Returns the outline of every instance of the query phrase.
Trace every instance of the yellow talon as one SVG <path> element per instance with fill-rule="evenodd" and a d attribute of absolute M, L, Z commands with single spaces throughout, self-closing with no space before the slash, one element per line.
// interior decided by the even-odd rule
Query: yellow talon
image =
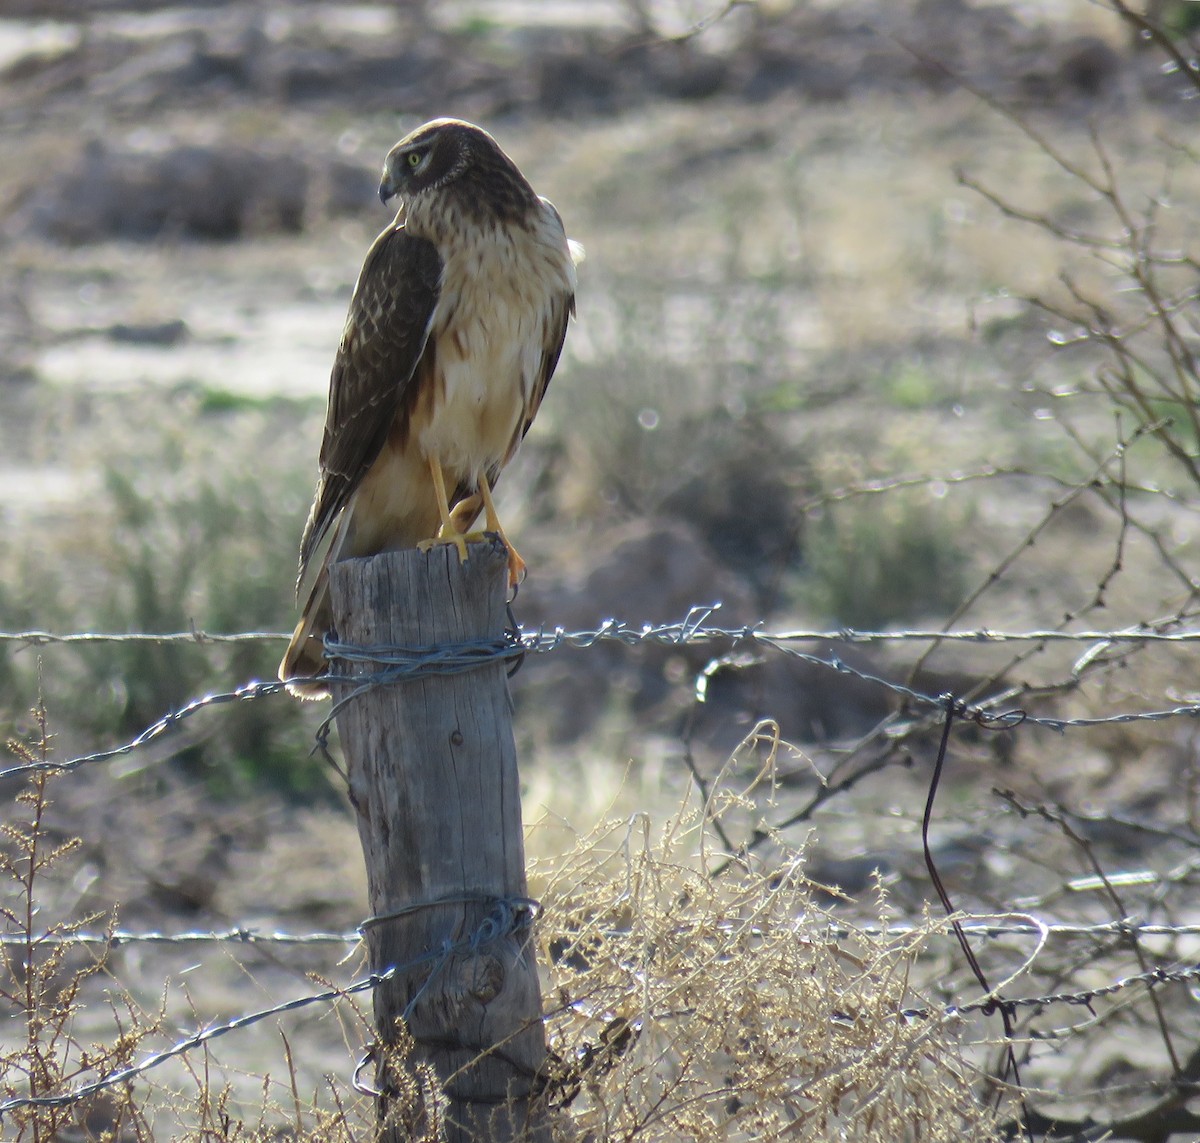
<path fill-rule="evenodd" d="M 427 552 L 436 546 L 445 545 L 453 546 L 457 549 L 461 564 L 465 563 L 468 557 L 467 544 L 482 539 L 483 535 L 479 533 L 466 534 L 455 532 L 446 535 L 442 529 L 436 537 L 418 542 L 417 546 L 420 551 Z"/>
<path fill-rule="evenodd" d="M 485 508 L 485 527 L 487 532 L 497 534 L 507 549 L 508 559 L 509 587 L 516 587 L 523 579 L 527 566 L 506 535 L 499 521 L 486 475 L 481 474 L 479 489 Z"/>
<path fill-rule="evenodd" d="M 478 494 L 460 502 L 452 512 L 448 502 L 443 474 L 437 458 L 430 455 L 428 460 L 438 506 L 441 525 L 436 537 L 418 542 L 417 549 L 427 552 L 437 545 L 446 544 L 453 545 L 458 551 L 461 564 L 468 559 L 467 543 L 486 541 L 490 535 L 497 535 L 507 550 L 509 584 L 512 588 L 520 583 L 526 571 L 526 564 L 508 539 L 499 521 L 486 475 L 480 474 Z M 456 515 L 467 524 L 477 514 L 480 501 L 485 509 L 485 531 L 461 532 L 455 522 Z"/>

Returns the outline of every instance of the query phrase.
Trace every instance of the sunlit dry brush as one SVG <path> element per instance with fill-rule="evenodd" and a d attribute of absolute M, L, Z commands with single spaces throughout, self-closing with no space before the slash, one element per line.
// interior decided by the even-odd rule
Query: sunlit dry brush
<path fill-rule="evenodd" d="M 56 1106 L 52 1098 L 96 1069 L 113 1072 L 129 1064 L 143 1039 L 153 1031 L 154 1018 L 118 997 L 113 1000 L 113 1031 L 108 1043 L 83 1041 L 74 1026 L 89 978 L 107 973 L 106 955 L 73 948 L 69 939 L 86 927 L 115 923 L 115 917 L 61 915 L 61 910 L 47 907 L 47 882 L 56 866 L 67 864 L 80 845 L 79 839 L 64 836 L 48 822 L 52 775 L 44 769 L 35 772 L 27 785 L 16 797 L 16 812 L 0 826 L 0 883 L 6 887 L 0 901 L 0 998 L 10 1025 L 0 1043 L 0 1103 L 16 1100 L 32 1101 L 5 1112 L 0 1129 L 12 1141 L 84 1138 L 142 1138 L 143 1118 L 130 1090 L 124 1086 Z M 25 765 L 45 765 L 51 749 L 45 706 L 32 711 L 36 732 L 29 741 L 9 741 L 9 752 Z"/>
<path fill-rule="evenodd" d="M 801 853 L 770 873 L 732 867 L 718 881 L 697 871 L 695 851 L 701 828 L 699 815 L 685 812 L 661 827 L 642 815 L 604 825 L 560 860 L 544 861 L 533 873 L 545 909 L 539 935 L 552 980 L 546 998 L 551 1049 L 557 1054 L 550 1098 L 570 1107 L 573 1127 L 588 1139 L 764 1139 L 981 1140 L 994 1138 L 997 1120 L 971 1088 L 978 1077 L 965 1056 L 962 1024 L 933 1012 L 930 1018 L 907 1020 L 901 1010 L 926 1005 L 908 979 L 926 934 L 831 936 L 829 915 L 814 903 L 814 886 L 805 880 Z"/>

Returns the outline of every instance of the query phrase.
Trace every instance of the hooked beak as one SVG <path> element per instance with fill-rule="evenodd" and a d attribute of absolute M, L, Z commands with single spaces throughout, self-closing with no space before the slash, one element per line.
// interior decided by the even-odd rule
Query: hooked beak
<path fill-rule="evenodd" d="M 382 178 L 379 188 L 379 195 L 381 202 L 385 205 L 400 193 L 400 189 L 396 181 L 393 177 L 390 167 L 385 166 L 384 172 Z"/>

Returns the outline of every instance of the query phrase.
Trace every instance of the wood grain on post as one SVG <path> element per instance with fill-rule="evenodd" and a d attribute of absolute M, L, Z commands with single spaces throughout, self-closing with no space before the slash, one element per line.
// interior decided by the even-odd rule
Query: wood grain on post
<path fill-rule="evenodd" d="M 367 869 L 370 910 L 378 919 L 430 901 L 446 900 L 365 927 L 372 972 L 433 957 L 374 990 L 375 1021 L 381 1045 L 404 1044 L 403 1013 L 414 1045 L 407 1066 L 397 1075 L 394 1051 L 377 1055 L 377 1082 L 385 1143 L 411 1139 L 436 1128 L 430 1100 L 412 1097 L 420 1064 L 431 1065 L 446 1096 L 446 1116 L 440 1125 L 448 1140 L 548 1140 L 547 1120 L 532 1095 L 546 1052 L 534 950 L 528 932 L 512 934 L 445 959 L 439 952 L 472 936 L 495 910 L 495 898 L 523 898 L 526 890 L 520 796 L 505 659 L 495 659 L 458 674 L 428 674 L 363 690 L 339 711 L 336 718 Z M 506 554 L 501 544 L 472 544 L 464 564 L 453 547 L 403 551 L 337 563 L 330 570 L 330 594 L 338 639 L 347 645 L 422 648 L 502 637 L 506 620 Z M 350 676 L 379 672 L 380 665 L 335 663 L 335 671 Z M 354 683 L 332 685 L 335 703 L 354 690 Z"/>

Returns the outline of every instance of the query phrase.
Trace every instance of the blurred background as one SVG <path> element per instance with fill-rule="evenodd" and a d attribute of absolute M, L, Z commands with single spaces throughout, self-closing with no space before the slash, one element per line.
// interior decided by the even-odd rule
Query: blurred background
<path fill-rule="evenodd" d="M 374 193 L 386 149 L 425 118 L 458 115 L 490 129 L 585 247 L 575 325 L 538 421 L 500 484 L 500 514 L 531 569 L 514 609 L 527 628 L 680 621 L 692 607 L 721 604 L 711 623 L 813 631 L 1179 631 L 1194 617 L 1200 584 L 1195 235 L 1199 199 L 1191 45 L 1200 5 L 962 0 L 471 0 L 391 4 L 2 0 L 0 23 L 0 631 L 282 633 L 293 626 L 296 549 L 314 480 L 329 370 L 362 256 L 390 217 Z M 529 659 L 513 681 L 532 853 L 552 854 L 603 815 L 674 806 L 696 771 L 758 773 L 762 739 L 738 746 L 766 718 L 777 730 L 771 799 L 738 804 L 749 832 L 788 819 L 797 845 L 811 826 L 810 875 L 855 896 L 879 869 L 904 909 L 928 897 L 915 829 L 936 733 L 886 691 L 794 659 L 719 662 L 703 647 L 603 649 Z M 233 705 L 56 793 L 63 831 L 88 823 L 83 868 L 58 902 L 63 910 L 125 902 L 123 919 L 206 924 L 253 914 L 305 925 L 352 925 L 361 914 L 362 873 L 338 778 L 311 750 L 322 711 L 280 697 Z M 1003 907 L 1059 886 L 1078 863 L 1056 831 L 998 814 L 991 785 L 1171 825 L 1179 848 L 1146 857 L 1147 833 L 1097 833 L 1120 859 L 1165 867 L 1191 853 L 1197 808 L 1195 720 L 1076 735 L 967 733 L 957 742 L 944 870 L 966 905 Z M 25 738 L 40 695 L 62 756 L 118 745 L 189 700 L 274 674 L 282 639 L 224 645 L 0 643 L 0 725 Z M 934 694 L 994 695 L 1064 719 L 1195 700 L 1195 654 L 1158 644 L 829 641 L 811 648 Z M 293 879 L 298 840 L 338 875 Z M 869 764 L 819 815 L 810 798 Z M 709 665 L 706 702 L 695 703 L 695 676 Z"/>
<path fill-rule="evenodd" d="M 565 358 L 527 445 L 502 482 L 503 508 L 533 568 L 517 609 L 522 623 L 582 627 L 609 616 L 662 623 L 719 600 L 721 623 L 837 629 L 933 624 L 951 614 L 1046 505 L 1055 480 L 1080 480 L 1116 440 L 1109 401 L 1071 403 L 1092 419 L 1074 440 L 1057 414 L 1098 356 L 1055 351 L 1064 323 L 1023 299 L 1045 292 L 1066 305 L 1065 273 L 1121 297 L 1117 274 L 1067 237 L 1114 224 L 1106 200 L 1035 143 L 1088 151 L 1098 123 L 1134 209 L 1168 177 L 1177 196 L 1192 189 L 1191 156 L 1160 137 L 1191 118 L 1188 85 L 1128 23 L 1095 3 L 695 3 L 125 4 L 5 4 L 0 29 L 4 131 L 0 385 L 2 564 L 0 628 L 62 631 L 282 631 L 292 624 L 294 553 L 313 483 L 328 372 L 362 255 L 389 217 L 374 195 L 383 153 L 421 120 L 450 113 L 488 126 L 589 250 Z M 97 648 L 57 657 L 39 685 L 31 651 L 0 648 L 7 717 L 19 721 L 41 687 L 84 736 L 128 735 L 217 681 L 269 675 L 278 647 L 254 644 L 222 655 L 188 648 Z M 1046 624 L 1079 607 L 1112 553 L 1094 497 L 1078 496 L 1041 543 L 962 618 L 977 625 Z M 681 663 L 590 657 L 538 701 L 528 732 L 573 741 L 632 703 L 661 730 L 677 713 Z M 291 787 L 314 779 L 297 713 L 274 703 L 186 754 L 217 783 L 264 777 Z M 772 700 L 730 695 L 803 737 L 845 735 L 875 722 L 874 697 L 798 695 L 790 679 Z M 963 181 L 979 182 L 1047 224 L 1018 223 Z M 1197 6 L 1180 2 L 1156 15 L 1182 33 Z"/>

